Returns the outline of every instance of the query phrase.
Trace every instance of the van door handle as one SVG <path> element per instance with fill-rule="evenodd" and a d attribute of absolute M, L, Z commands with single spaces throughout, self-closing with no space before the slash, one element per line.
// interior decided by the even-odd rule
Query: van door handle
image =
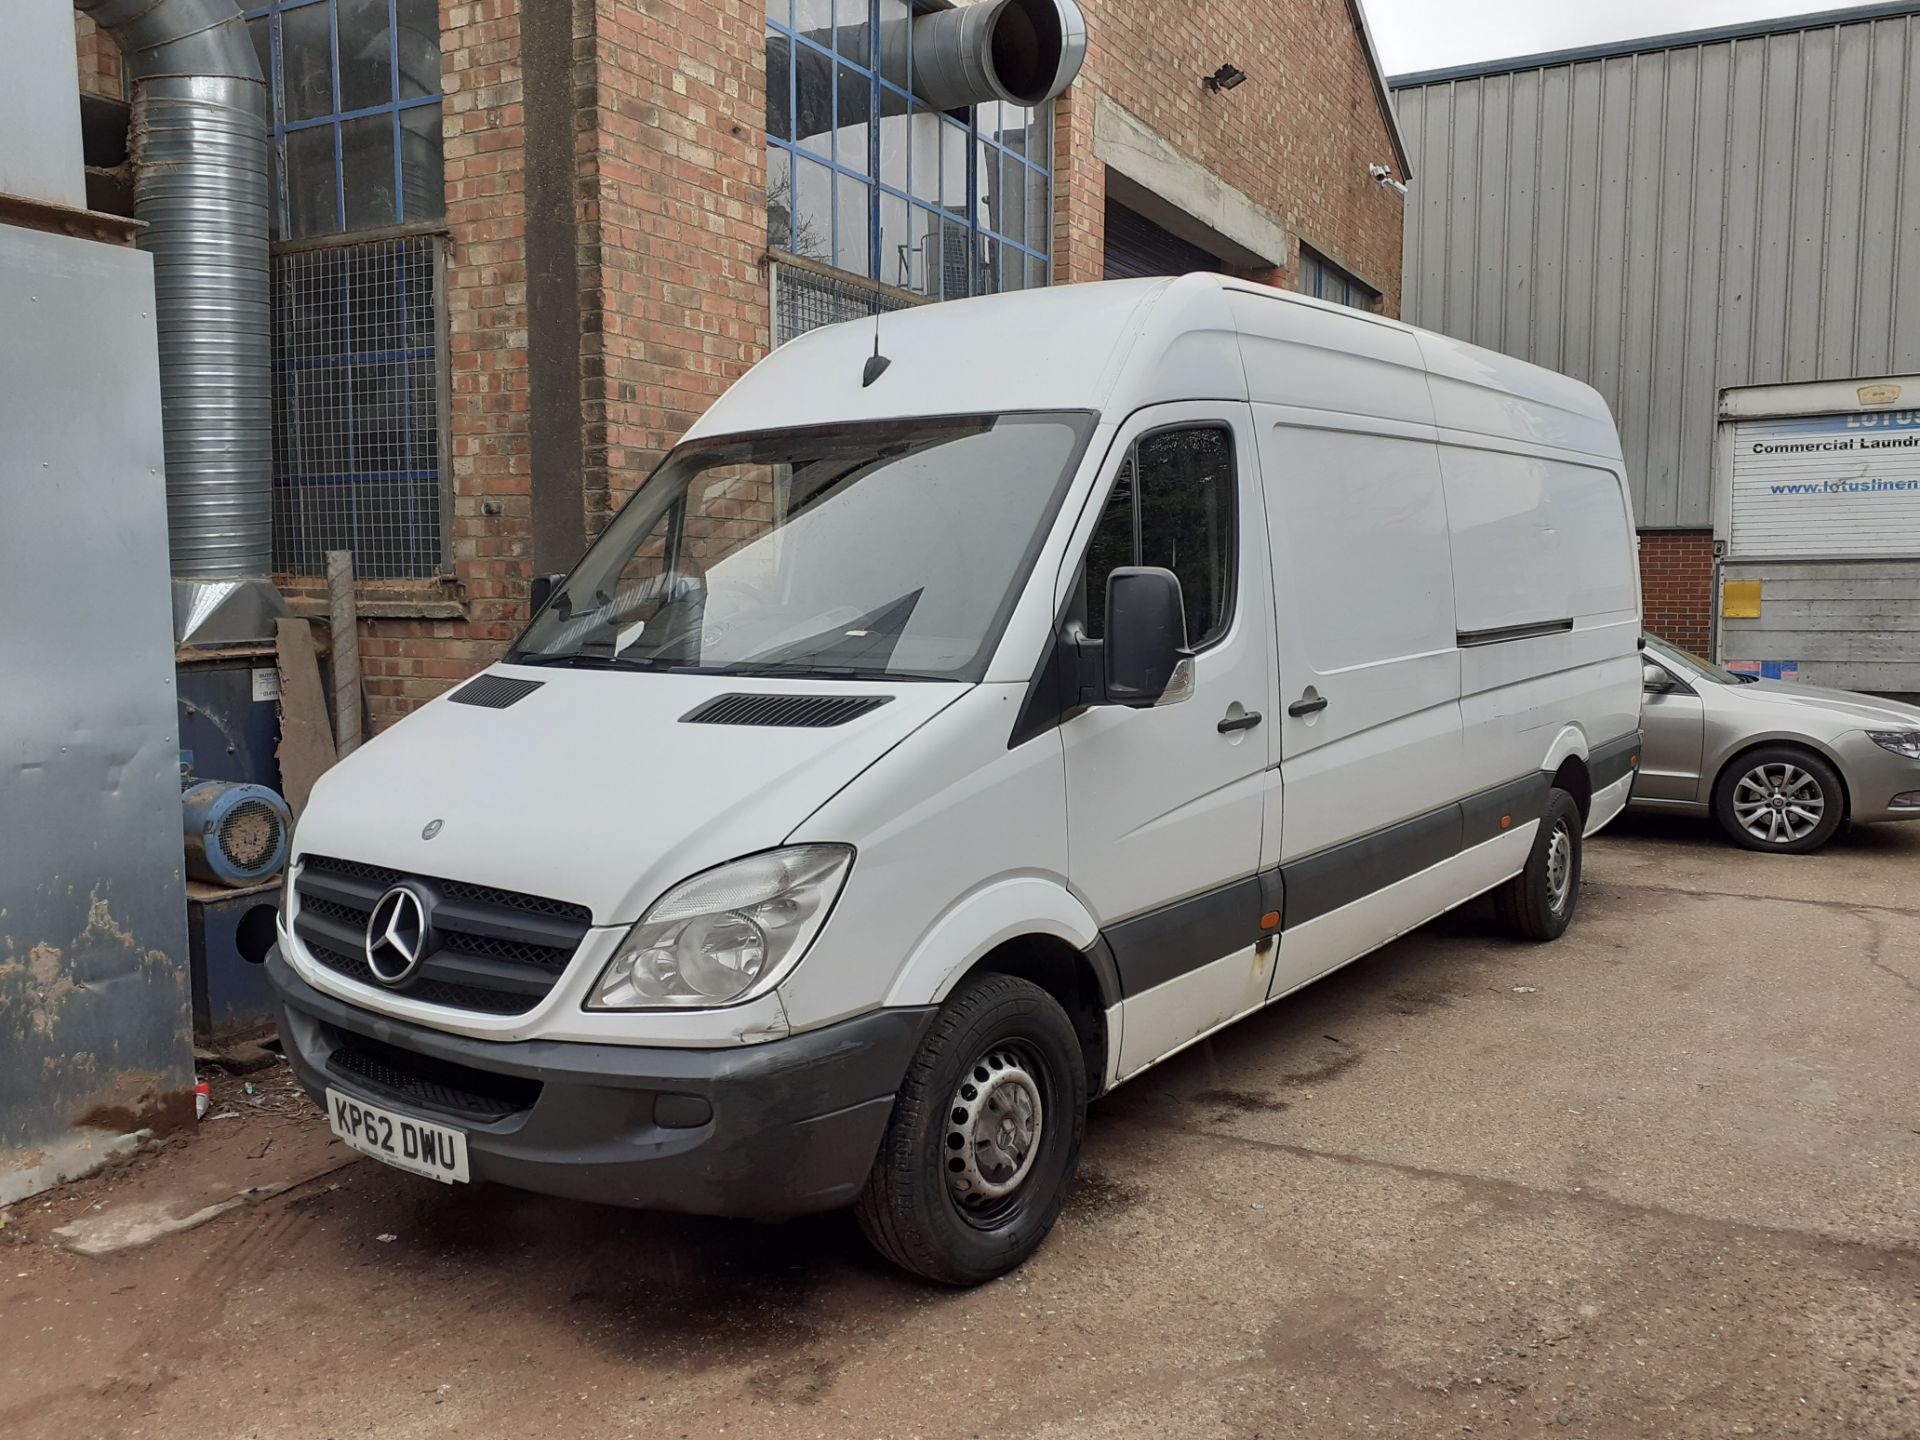
<path fill-rule="evenodd" d="M 1288 713 L 1290 717 L 1299 718 L 1318 713 L 1328 708 L 1329 701 L 1323 696 L 1311 700 L 1303 699 L 1295 702 L 1289 706 Z"/>
<path fill-rule="evenodd" d="M 1220 734 L 1227 734 L 1250 730 L 1260 725 L 1263 719 L 1261 713 L 1248 711 L 1238 716 L 1230 716 L 1219 721 L 1216 728 Z"/>

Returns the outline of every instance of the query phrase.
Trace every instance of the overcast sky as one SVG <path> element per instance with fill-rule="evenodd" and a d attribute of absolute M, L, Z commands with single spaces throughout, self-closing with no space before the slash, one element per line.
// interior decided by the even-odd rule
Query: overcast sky
<path fill-rule="evenodd" d="M 1518 55 L 1855 6 L 1860 0 L 1612 0 L 1605 4 L 1578 4 L 1571 0 L 1363 0 L 1387 75 L 1460 65 L 1494 58 Z"/>

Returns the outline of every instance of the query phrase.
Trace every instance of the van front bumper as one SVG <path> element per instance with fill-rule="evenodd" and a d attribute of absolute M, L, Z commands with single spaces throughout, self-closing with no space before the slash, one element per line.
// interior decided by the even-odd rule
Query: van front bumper
<path fill-rule="evenodd" d="M 534 1192 L 649 1210 L 773 1220 L 848 1205 L 855 1199 L 873 1163 L 897 1090 L 933 1010 L 890 1009 L 770 1043 L 719 1050 L 472 1039 L 377 1015 L 323 994 L 298 977 L 276 948 L 267 959 L 285 1053 L 303 1087 L 323 1109 L 328 1088 L 464 1131 L 472 1177 Z"/>

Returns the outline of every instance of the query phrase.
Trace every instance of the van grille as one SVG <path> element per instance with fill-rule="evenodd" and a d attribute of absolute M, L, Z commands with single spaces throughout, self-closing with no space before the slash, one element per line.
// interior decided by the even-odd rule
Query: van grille
<path fill-rule="evenodd" d="M 530 1109 L 542 1090 L 541 1082 L 472 1068 L 418 1054 L 360 1036 L 329 1029 L 329 1034 L 337 1043 L 325 1061 L 330 1071 L 380 1095 L 403 1103 L 467 1117 L 495 1120 Z"/>
<path fill-rule="evenodd" d="M 422 1003 L 494 1015 L 527 1014 L 545 998 L 567 966 L 591 924 L 591 911 L 573 903 L 311 854 L 303 858 L 293 885 L 298 899 L 294 931 L 316 961 L 348 979 L 393 991 Z M 375 977 L 365 958 L 365 930 L 375 905 L 388 890 L 403 881 L 413 881 L 431 898 L 430 915 L 438 946 L 403 985 L 387 988 Z"/>

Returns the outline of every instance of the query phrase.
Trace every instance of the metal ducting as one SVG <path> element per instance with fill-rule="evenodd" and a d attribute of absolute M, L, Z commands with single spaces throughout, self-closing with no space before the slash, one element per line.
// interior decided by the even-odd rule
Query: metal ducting
<path fill-rule="evenodd" d="M 955 110 L 1000 99 L 1024 106 L 1037 105 L 1065 93 L 1083 66 L 1087 44 L 1086 24 L 1075 0 L 984 0 L 977 4 L 880 24 L 880 73 L 892 77 L 908 75 L 910 52 L 913 90 L 921 100 L 938 109 Z M 806 139 L 831 132 L 835 125 L 835 86 L 802 82 L 790 101 L 784 85 L 770 93 L 770 128 L 785 138 Z M 799 33 L 827 53 L 867 54 L 867 27 L 853 26 L 839 30 L 807 30 Z M 788 38 L 771 30 L 766 39 L 769 73 L 785 74 L 790 63 Z"/>
<path fill-rule="evenodd" d="M 176 639 L 184 643 L 217 644 L 270 638 L 283 606 L 271 583 L 271 414 L 267 164 L 270 108 L 266 86 L 237 0 L 76 0 L 76 7 L 114 38 L 133 86 L 130 145 L 135 177 L 135 216 L 147 226 L 137 242 L 154 260 Z"/>
<path fill-rule="evenodd" d="M 1060 96 L 1074 82 L 1084 62 L 1087 45 L 1086 22 L 1075 0 L 984 0 L 976 4 L 916 17 L 910 24 L 914 87 L 919 97 L 937 109 L 948 110 L 996 100 L 1029 107 Z M 897 40 L 883 31 L 882 48 Z"/>

